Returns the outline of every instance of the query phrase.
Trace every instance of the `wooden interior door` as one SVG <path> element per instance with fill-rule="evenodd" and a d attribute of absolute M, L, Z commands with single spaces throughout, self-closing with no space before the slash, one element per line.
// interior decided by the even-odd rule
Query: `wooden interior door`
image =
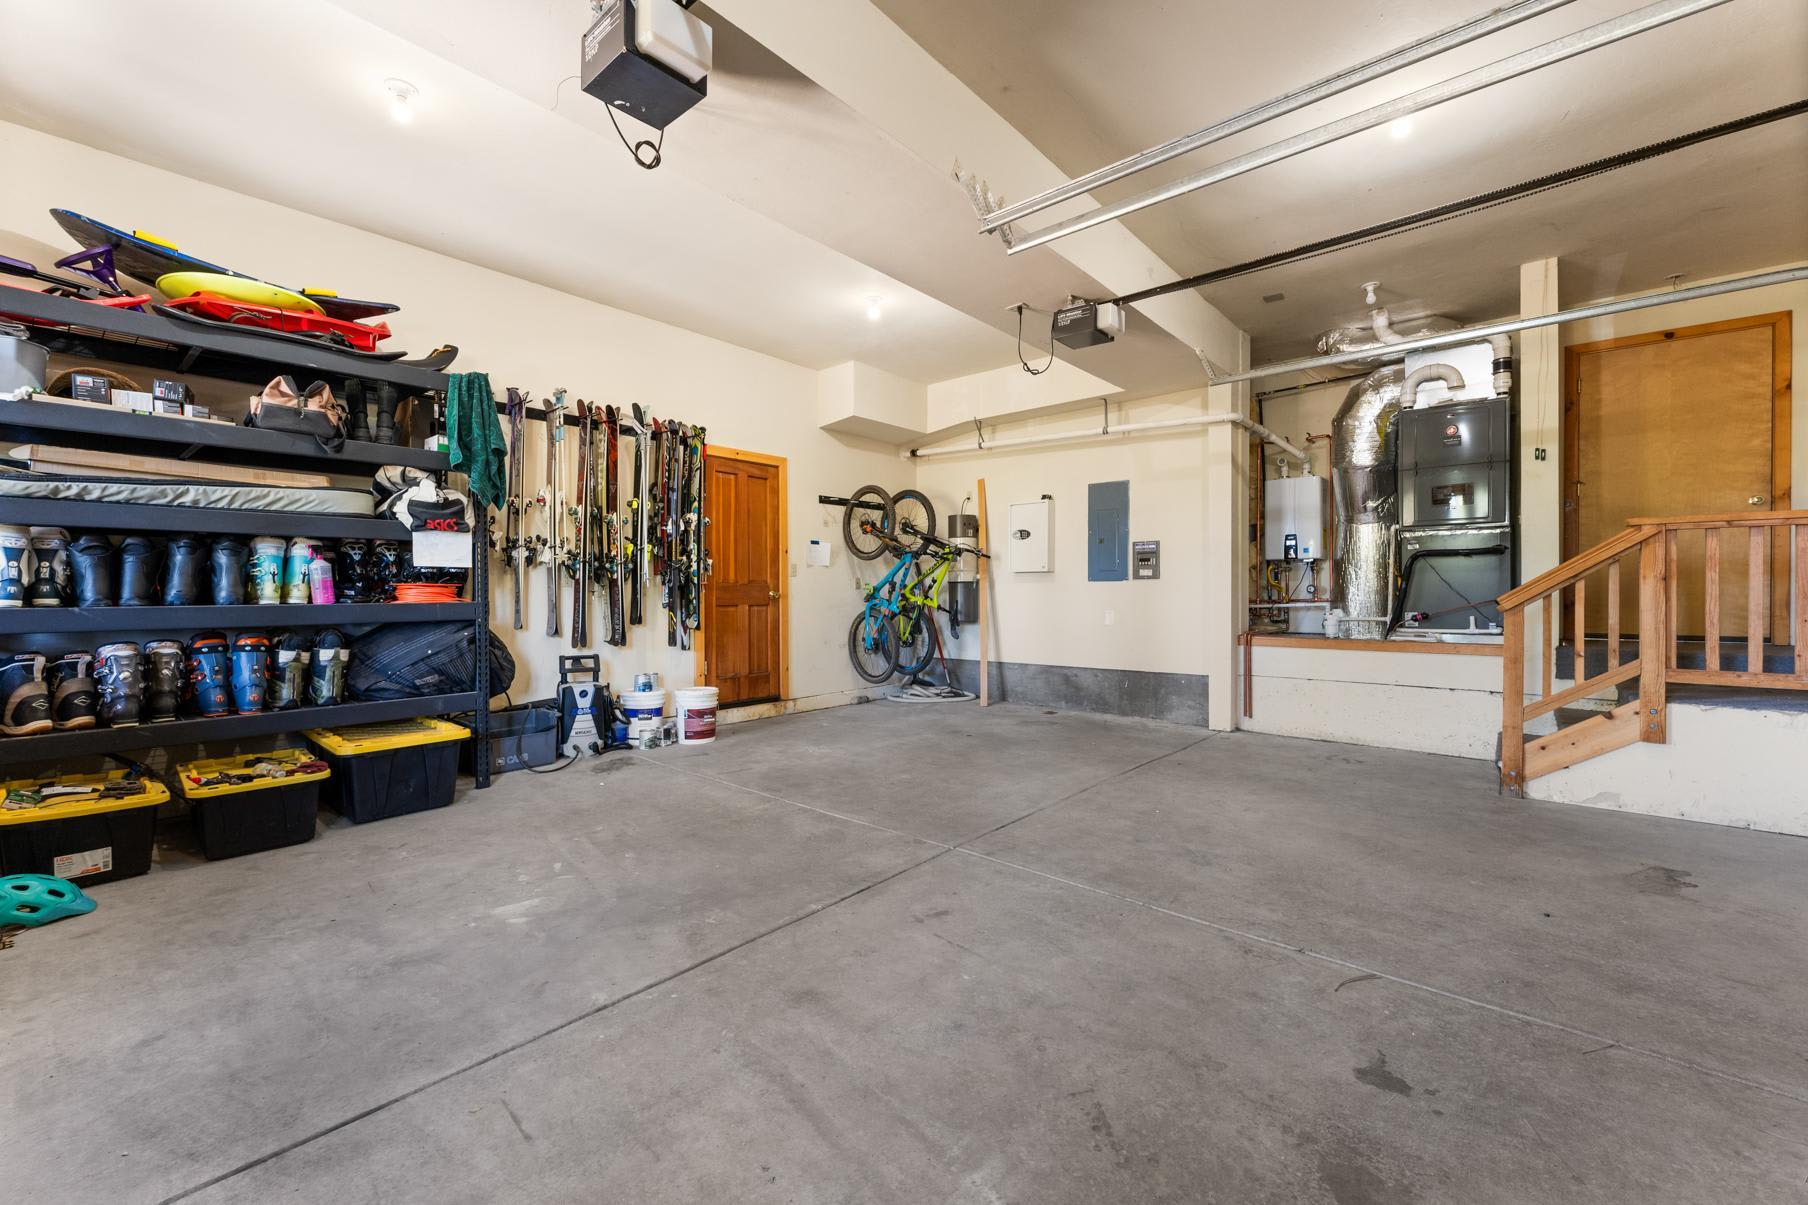
<path fill-rule="evenodd" d="M 1769 511 L 1790 506 L 1789 315 L 1785 312 L 1572 347 L 1567 353 L 1565 555 L 1574 555 L 1623 530 L 1628 518 Z M 1744 637 L 1748 629 L 1748 547 L 1742 530 L 1723 540 L 1720 561 L 1720 635 Z M 1705 634 L 1704 541 L 1698 532 L 1683 532 L 1678 542 L 1677 632 L 1684 637 Z M 1770 639 L 1787 640 L 1786 573 L 1772 574 Z M 1587 630 L 1605 629 L 1605 598 L 1596 590 L 1587 597 Z M 1767 549 L 1766 564 L 1788 564 L 1785 546 L 1774 539 Z M 1622 608 L 1622 630 L 1637 632 L 1636 606 Z"/>
<path fill-rule="evenodd" d="M 786 625 L 784 520 L 786 500 L 784 459 L 711 446 L 705 460 L 708 531 L 712 570 L 705 587 L 703 626 L 704 650 L 703 682 L 718 687 L 722 706 L 783 698 L 786 690 L 785 641 Z"/>

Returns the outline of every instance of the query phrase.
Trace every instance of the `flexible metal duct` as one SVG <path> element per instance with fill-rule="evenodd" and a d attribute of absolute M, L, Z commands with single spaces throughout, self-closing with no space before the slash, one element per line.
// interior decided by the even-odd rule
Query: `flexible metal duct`
<path fill-rule="evenodd" d="M 1392 604 L 1391 544 L 1398 513 L 1396 466 L 1395 419 L 1403 400 L 1404 368 L 1391 365 L 1376 370 L 1352 387 L 1332 423 L 1332 472 L 1337 523 L 1337 564 L 1335 604 L 1354 619 L 1339 626 L 1339 637 L 1362 639 L 1384 639 L 1387 624 L 1373 617 L 1388 616 Z"/>

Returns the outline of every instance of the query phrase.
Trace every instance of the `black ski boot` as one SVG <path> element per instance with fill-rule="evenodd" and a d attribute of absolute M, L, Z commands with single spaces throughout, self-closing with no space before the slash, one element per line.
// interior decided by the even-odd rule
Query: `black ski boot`
<path fill-rule="evenodd" d="M 69 605 L 71 600 L 68 534 L 64 529 L 51 527 L 31 528 L 31 544 L 35 563 L 31 582 L 25 590 L 25 603 L 31 607 L 60 607 Z"/>
<path fill-rule="evenodd" d="M 346 438 L 350 441 L 360 441 L 367 442 L 371 440 L 369 417 L 363 380 L 351 379 L 345 383 L 344 395 L 348 413 Z"/>
<path fill-rule="evenodd" d="M 96 678 L 100 696 L 100 710 L 103 719 L 112 727 L 136 726 L 139 722 L 142 704 L 143 684 L 141 649 L 136 643 L 119 642 L 102 646 L 96 652 Z"/>
<path fill-rule="evenodd" d="M 0 664 L 0 732 L 14 736 L 28 736 L 50 731 L 53 725 L 49 693 L 44 679 L 45 659 L 40 653 L 16 653 Z"/>
<path fill-rule="evenodd" d="M 93 728 L 97 722 L 98 696 L 93 673 L 94 658 L 89 652 L 77 650 L 65 653 L 47 666 L 46 678 L 52 719 L 56 730 L 72 730 Z"/>
<path fill-rule="evenodd" d="M 187 656 L 183 644 L 173 640 L 160 640 L 146 644 L 144 651 L 144 708 L 146 720 L 151 724 L 176 721 L 178 706 L 184 687 Z"/>
<path fill-rule="evenodd" d="M 190 535 L 182 535 L 170 540 L 162 578 L 162 603 L 167 606 L 193 606 L 206 604 L 207 598 L 207 544 L 201 537 Z"/>
<path fill-rule="evenodd" d="M 377 392 L 375 425 L 372 436 L 374 443 L 392 445 L 397 444 L 396 413 L 398 398 L 396 388 L 390 383 L 379 383 Z"/>
<path fill-rule="evenodd" d="M 86 533 L 69 548 L 69 554 L 76 605 L 83 608 L 113 606 L 116 600 L 118 575 L 116 550 L 107 538 L 96 533 Z"/>
<path fill-rule="evenodd" d="M 246 568 L 249 550 L 246 542 L 236 537 L 225 536 L 214 539 L 211 550 L 212 600 L 215 606 L 240 605 L 245 603 Z"/>
<path fill-rule="evenodd" d="M 192 708 L 198 715 L 212 718 L 230 713 L 229 663 L 230 659 L 229 645 L 223 632 L 198 633 L 190 643 L 188 661 L 189 679 L 187 697 Z"/>
<path fill-rule="evenodd" d="M 279 711 L 298 708 L 306 702 L 309 689 L 309 670 L 310 654 L 308 639 L 299 632 L 289 631 L 280 635 L 272 642 L 268 671 L 267 705 L 270 710 Z"/>
<path fill-rule="evenodd" d="M 317 633 L 314 643 L 312 666 L 309 678 L 309 704 L 316 706 L 328 706 L 340 703 L 343 697 L 345 676 L 350 654 L 344 635 L 336 629 L 328 628 Z"/>
<path fill-rule="evenodd" d="M 371 601 L 382 602 L 394 601 L 396 584 L 404 570 L 401 548 L 397 541 L 385 539 L 372 540 Z"/>
<path fill-rule="evenodd" d="M 160 597 L 158 572 L 162 550 L 156 541 L 144 536 L 134 535 L 125 537 L 120 546 L 119 605 L 132 607 L 157 605 Z"/>
<path fill-rule="evenodd" d="M 335 588 L 340 601 L 350 603 L 368 603 L 378 600 L 373 579 L 373 556 L 370 541 L 362 539 L 343 539 L 339 543 L 335 566 Z"/>

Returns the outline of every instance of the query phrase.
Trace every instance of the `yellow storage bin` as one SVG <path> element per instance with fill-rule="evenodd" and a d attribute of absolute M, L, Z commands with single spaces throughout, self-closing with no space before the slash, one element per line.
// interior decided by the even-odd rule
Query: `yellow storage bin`
<path fill-rule="evenodd" d="M 0 792 L 37 792 L 48 786 L 89 788 L 94 794 L 27 808 L 0 808 L 0 874 L 45 874 L 76 881 L 85 886 L 143 874 L 150 869 L 157 807 L 170 800 L 168 789 L 152 779 L 140 779 L 132 794 L 103 798 L 98 793 L 110 784 L 124 783 L 130 773 L 122 769 L 95 773 L 21 779 L 0 783 Z"/>
<path fill-rule="evenodd" d="M 323 789 L 324 802 L 357 823 L 447 806 L 453 801 L 457 778 L 458 744 L 470 736 L 470 730 L 458 724 L 432 717 L 412 717 L 397 721 L 346 728 L 309 730 L 303 733 L 332 769 L 332 776 Z"/>
<path fill-rule="evenodd" d="M 197 761 L 178 765 L 176 772 L 178 792 L 191 803 L 191 813 L 204 854 L 212 860 L 304 843 L 315 836 L 320 785 L 330 777 L 330 770 L 322 763 L 316 770 L 279 777 L 257 777 L 245 783 L 200 784 L 221 775 L 245 774 L 261 763 L 275 762 L 291 768 L 321 761 L 314 753 L 303 749 L 285 749 L 272 752 Z"/>

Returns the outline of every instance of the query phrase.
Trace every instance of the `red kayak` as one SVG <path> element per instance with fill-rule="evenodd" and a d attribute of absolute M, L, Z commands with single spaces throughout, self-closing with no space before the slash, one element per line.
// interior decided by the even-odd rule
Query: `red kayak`
<path fill-rule="evenodd" d="M 384 322 L 362 323 L 316 313 L 288 310 L 228 299 L 212 293 L 202 292 L 166 302 L 164 308 L 176 310 L 210 320 L 306 337 L 343 345 L 360 352 L 374 352 L 380 341 L 388 338 L 392 332 Z"/>

